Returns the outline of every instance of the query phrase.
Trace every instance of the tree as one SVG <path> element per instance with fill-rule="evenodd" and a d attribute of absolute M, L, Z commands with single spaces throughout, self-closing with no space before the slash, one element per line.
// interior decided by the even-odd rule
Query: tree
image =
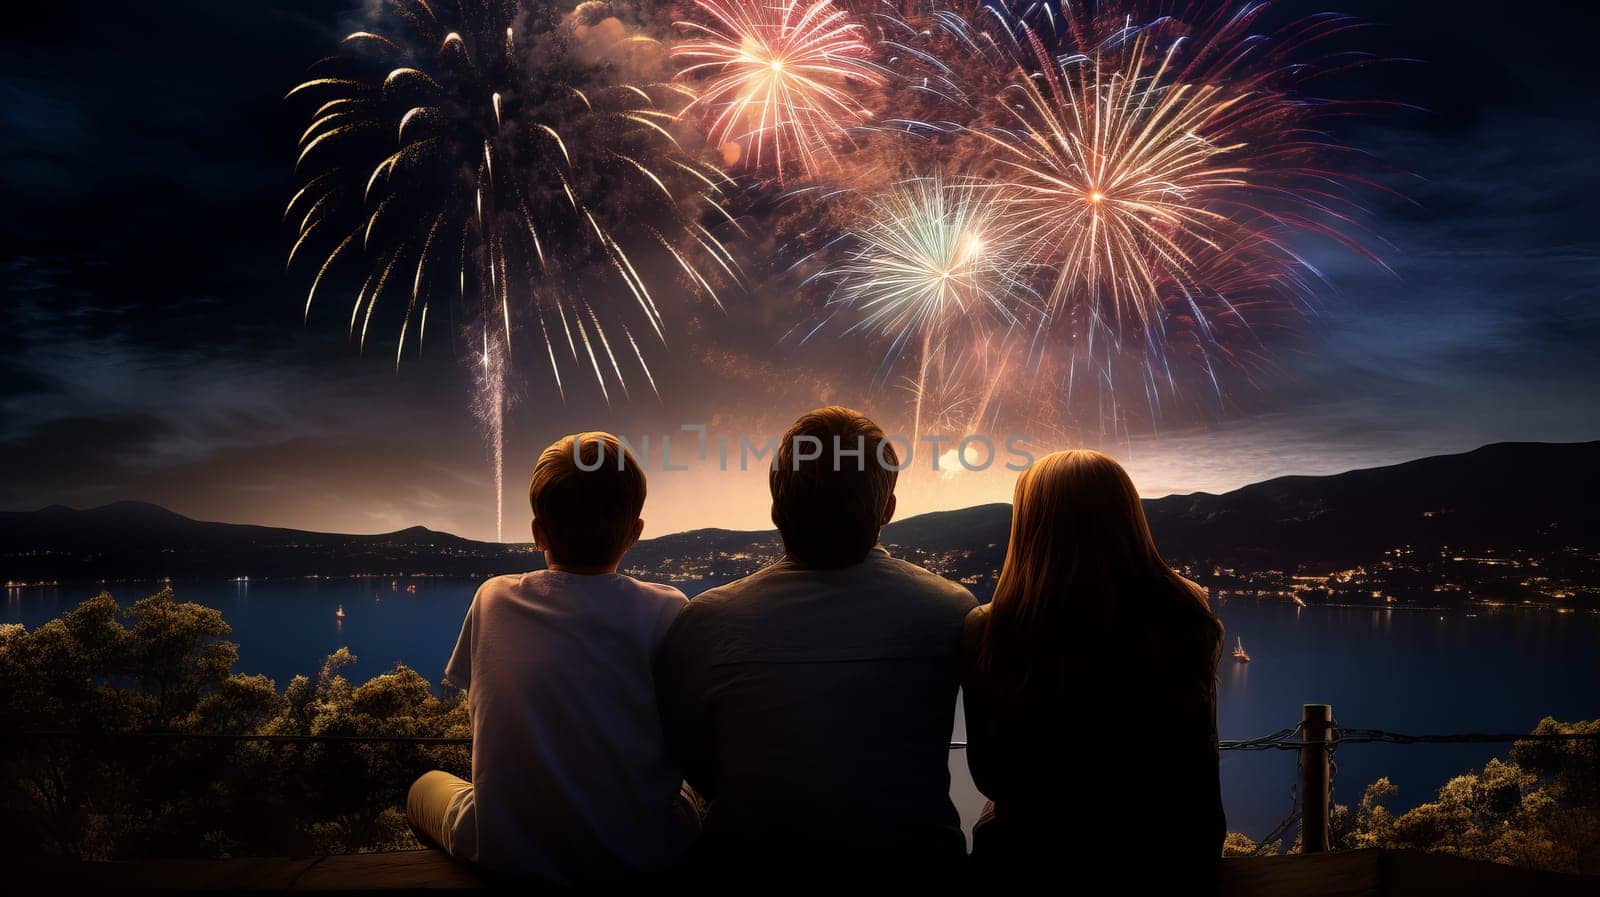
<path fill-rule="evenodd" d="M 1357 807 L 1334 806 L 1330 832 L 1334 849 L 1383 848 L 1428 850 L 1523 867 L 1582 874 L 1600 873 L 1600 741 L 1584 740 L 1515 742 L 1508 759 L 1492 758 L 1480 769 L 1451 779 L 1439 788 L 1433 799 L 1396 816 L 1384 804 L 1399 792 L 1386 777 L 1367 787 Z M 1545 718 L 1532 734 L 1600 734 L 1600 722 L 1564 723 Z M 1226 855 L 1248 855 L 1255 852 L 1277 853 L 1275 844 L 1264 848 L 1240 833 L 1231 833 L 1225 847 Z"/>
<path fill-rule="evenodd" d="M 470 760 L 465 747 L 335 741 L 306 745 L 181 736 L 324 735 L 334 737 L 466 737 L 469 729 L 461 696 L 440 698 L 425 679 L 404 665 L 355 687 L 342 674 L 356 659 L 343 648 L 328 657 L 315 681 L 297 675 L 281 694 L 270 678 L 233 673 L 238 651 L 219 612 L 196 604 L 178 602 L 167 588 L 122 609 L 108 593 L 99 595 L 32 631 L 17 625 L 0 626 L 0 710 L 7 719 L 0 770 L 7 786 L 0 793 L 0 842 L 4 851 L 101 859 L 155 855 L 299 854 L 415 845 L 398 807 L 410 782 L 425 769 L 442 767 L 466 774 Z"/>
<path fill-rule="evenodd" d="M 127 616 L 133 620 L 130 643 L 130 672 L 146 691 L 153 693 L 157 701 L 154 725 L 164 728 L 175 725 L 182 716 L 193 711 L 200 698 L 221 687 L 230 675 L 238 656 L 237 645 L 222 640 L 232 631 L 218 610 L 191 603 L 177 603 L 170 587 L 133 603 L 127 610 Z"/>

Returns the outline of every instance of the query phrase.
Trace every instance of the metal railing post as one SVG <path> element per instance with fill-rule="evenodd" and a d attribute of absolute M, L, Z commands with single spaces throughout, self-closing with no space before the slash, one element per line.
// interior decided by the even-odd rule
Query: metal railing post
<path fill-rule="evenodd" d="M 1331 704 L 1304 704 L 1303 708 L 1302 729 L 1302 746 L 1300 750 L 1301 838 L 1303 854 L 1330 851 L 1329 831 L 1331 812 L 1331 753 L 1334 731 Z"/>

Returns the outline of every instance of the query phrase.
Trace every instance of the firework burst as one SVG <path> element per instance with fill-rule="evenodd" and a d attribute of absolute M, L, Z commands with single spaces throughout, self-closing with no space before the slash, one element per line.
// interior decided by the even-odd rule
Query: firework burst
<path fill-rule="evenodd" d="M 839 282 L 832 303 L 848 308 L 860 318 L 850 329 L 872 331 L 891 340 L 893 353 L 914 337 L 950 327 L 955 323 L 994 319 L 1008 327 L 1018 322 L 1018 311 L 1026 306 L 1027 282 L 1018 275 L 1017 237 L 986 190 L 963 184 L 946 184 L 937 178 L 912 178 L 868 199 L 857 214 L 860 224 L 845 237 L 853 246 L 842 261 L 825 269 L 819 277 Z"/>
<path fill-rule="evenodd" d="M 821 318 L 886 346 L 880 379 L 916 357 L 917 420 L 996 407 L 1000 394 L 1034 408 L 1090 379 L 1115 402 L 1137 381 L 1153 415 L 1168 398 L 1201 386 L 1223 399 L 1227 368 L 1258 372 L 1271 356 L 1263 332 L 1291 326 L 1320 289 L 1318 272 L 1302 253 L 1308 238 L 1336 240 L 1363 253 L 1349 160 L 1319 120 L 1350 107 L 1308 97 L 1304 81 L 1369 59 L 1306 56 L 1305 49 L 1351 26 L 1349 19 L 1320 15 L 1271 32 L 1255 30 L 1269 4 L 1107 0 L 1069 6 L 1054 0 L 694 0 L 671 47 L 635 31 L 606 2 L 587 1 L 563 17 L 515 0 L 390 0 L 379 26 L 354 34 L 289 95 L 311 104 L 296 169 L 305 176 L 286 213 L 296 230 L 289 262 L 312 269 L 308 313 L 338 261 L 358 262 L 364 275 L 348 318 L 352 337 L 363 343 L 386 309 L 398 325 L 397 363 L 447 307 L 463 309 L 498 407 L 515 346 L 519 364 L 537 361 L 564 396 L 576 370 L 608 399 L 655 380 L 645 361 L 650 342 L 665 343 L 662 279 L 714 300 L 739 267 L 715 234 L 738 224 L 722 198 L 734 181 L 699 158 L 701 133 L 725 165 L 782 185 L 783 199 L 767 208 L 778 254 L 809 259 Z"/>
<path fill-rule="evenodd" d="M 1195 265 L 1184 248 L 1185 238 L 1216 248 L 1230 219 L 1218 206 L 1234 191 L 1248 186 L 1249 169 L 1231 157 L 1242 146 L 1207 137 L 1239 101 L 1213 86 L 1165 83 L 1170 51 L 1151 65 L 1144 36 L 1136 36 L 1126 54 L 1128 62 L 1108 66 L 1098 58 L 1076 60 L 1058 68 L 1047 64 L 1040 75 L 1020 82 L 1018 117 L 1026 126 L 998 143 L 1009 152 L 1003 161 L 1012 176 L 1002 184 L 1012 213 L 1039 226 L 1033 245 L 1058 273 L 1050 298 L 1053 312 L 1077 298 L 1088 299 L 1093 315 L 1150 325 L 1159 315 L 1159 282 L 1170 274 L 1191 272 Z"/>
<path fill-rule="evenodd" d="M 929 393 L 929 368 L 941 368 L 952 347 L 983 343 L 1036 317 L 1034 297 L 1019 260 L 1021 240 L 989 189 L 968 183 L 947 184 L 938 178 L 911 178 L 867 199 L 856 212 L 857 224 L 839 244 L 848 247 L 840 261 L 826 267 L 815 277 L 836 283 L 829 308 L 855 318 L 845 332 L 864 331 L 889 343 L 883 366 L 889 369 L 909 345 L 917 349 L 917 373 L 912 386 L 917 399 L 914 424 L 921 425 L 923 398 Z"/>
<path fill-rule="evenodd" d="M 848 139 L 848 130 L 872 117 L 859 98 L 864 91 L 883 85 L 884 77 L 871 60 L 872 49 L 864 29 L 831 0 L 695 0 L 703 20 L 678 23 L 693 36 L 674 47 L 671 55 L 686 64 L 678 73 L 678 81 L 696 86 L 699 94 L 686 112 L 702 116 L 710 139 L 723 148 L 725 162 L 758 169 L 769 162 L 781 180 L 786 170 L 795 167 L 813 176 L 835 164 L 835 147 Z"/>
<path fill-rule="evenodd" d="M 732 279 L 734 261 L 707 223 L 729 218 L 719 199 L 727 178 L 684 152 L 671 128 L 686 96 L 669 84 L 614 82 L 603 69 L 570 57 L 572 17 L 517 31 L 528 18 L 514 2 L 463 0 L 457 5 L 395 0 L 387 5 L 386 29 L 349 34 L 340 55 L 324 62 L 288 96 L 314 105 L 295 166 L 304 179 L 285 212 L 297 228 L 289 265 L 310 256 L 315 267 L 305 305 L 308 315 L 329 270 L 342 258 L 359 258 L 368 270 L 348 318 L 352 336 L 364 345 L 381 300 L 402 302 L 396 363 L 412 338 L 420 351 L 431 308 L 441 299 L 455 300 L 512 358 L 517 324 L 531 331 L 538 358 L 563 394 L 562 368 L 570 364 L 590 373 L 607 400 L 640 374 L 654 387 L 639 339 L 664 340 L 662 312 L 639 255 L 661 253 L 690 287 L 716 299 L 714 271 Z"/>
<path fill-rule="evenodd" d="M 547 15 L 510 0 L 388 0 L 372 28 L 347 35 L 338 55 L 321 61 L 286 98 L 307 105 L 310 121 L 300 137 L 295 169 L 303 180 L 284 211 L 296 232 L 287 262 L 312 271 L 304 308 L 307 316 L 340 261 L 364 272 L 348 317 L 350 336 L 364 348 L 385 308 L 397 322 L 396 366 L 410 347 L 420 353 L 429 327 L 441 314 L 465 323 L 478 391 L 474 404 L 495 454 L 497 483 L 510 367 L 519 344 L 565 399 L 573 369 L 591 379 L 608 403 L 635 383 L 657 389 L 642 346 L 667 341 L 652 271 L 677 271 L 667 279 L 718 302 L 716 285 L 735 280 L 736 263 L 713 229 L 733 218 L 720 201 L 727 177 L 686 152 L 673 128 L 688 97 L 680 85 L 620 80 L 616 65 L 587 58 L 613 49 L 583 45 L 607 29 L 587 29 L 587 19 L 606 13 L 605 3 L 586 2 L 567 16 Z M 625 34 L 626 54 L 649 39 Z"/>
<path fill-rule="evenodd" d="M 1054 339 L 1038 345 L 1066 347 L 1072 372 L 1083 366 L 1112 391 L 1129 369 L 1136 370 L 1153 413 L 1163 393 L 1178 393 L 1185 379 L 1173 365 L 1192 359 L 1220 397 L 1217 365 L 1262 358 L 1247 312 L 1269 323 L 1281 322 L 1280 310 L 1304 308 L 1315 290 L 1316 270 L 1295 247 L 1310 237 L 1361 247 L 1345 233 L 1357 212 L 1341 191 L 1357 181 L 1326 161 L 1342 151 L 1308 123 L 1326 108 L 1301 99 L 1289 88 L 1313 68 L 1281 62 L 1281 57 L 1348 25 L 1344 20 L 1323 17 L 1297 27 L 1268 51 L 1250 29 L 1263 4 L 1186 24 L 1165 16 L 1134 27 L 1127 18 L 1075 26 L 1065 22 L 1050 38 L 1089 44 L 1079 53 L 1057 54 L 1032 29 L 1023 33 L 1034 61 L 1001 97 L 1011 122 L 982 131 L 995 161 L 991 180 L 1016 230 L 1029 234 L 1025 255 L 1053 272 L 1042 288 Z"/>

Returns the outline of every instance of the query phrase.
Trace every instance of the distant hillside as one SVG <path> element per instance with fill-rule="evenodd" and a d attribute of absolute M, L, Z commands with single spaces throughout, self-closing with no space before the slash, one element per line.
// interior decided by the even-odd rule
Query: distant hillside
<path fill-rule="evenodd" d="M 1145 500 L 1145 508 L 1159 547 L 1174 562 L 1238 565 L 1255 568 L 1327 570 L 1370 561 L 1387 550 L 1404 546 L 1429 553 L 1442 547 L 1546 550 L 1567 546 L 1600 550 L 1600 442 L 1574 444 L 1500 443 L 1463 453 L 1320 477 L 1284 476 L 1219 495 L 1198 493 Z M 954 511 L 926 514 L 890 525 L 882 541 L 933 554 L 962 550 L 1003 559 L 1010 523 L 1010 504 L 992 504 Z"/>
<path fill-rule="evenodd" d="M 1600 548 L 1600 442 L 1577 444 L 1509 443 L 1397 465 L 1321 477 L 1282 477 L 1220 495 L 1196 493 L 1145 502 L 1161 550 L 1173 561 L 1285 570 L 1326 570 L 1368 561 L 1401 545 L 1432 552 L 1441 546 L 1499 549 Z M 418 527 L 387 534 L 358 536 L 196 521 L 154 505 L 123 502 L 83 511 L 56 506 L 32 512 L 0 512 L 0 579 L 23 581 L 122 578 L 407 574 L 482 575 L 530 568 L 540 562 L 529 546 L 488 544 Z M 1010 505 L 994 504 L 909 518 L 886 527 L 882 540 L 900 553 L 919 558 L 961 556 L 963 570 L 994 570 L 1003 558 L 1010 520 Z M 627 558 L 629 569 L 662 571 L 663 576 L 724 580 L 780 553 L 776 533 L 704 529 L 643 541 Z"/>
<path fill-rule="evenodd" d="M 1238 563 L 1259 566 L 1325 568 L 1369 560 L 1386 549 L 1403 546 L 1432 551 L 1440 547 L 1550 549 L 1565 546 L 1600 549 L 1600 441 L 1577 444 L 1501 443 L 1464 453 L 1321 477 L 1286 476 L 1218 495 L 1199 493 L 1146 502 L 1151 524 L 1164 553 L 1177 560 Z"/>
<path fill-rule="evenodd" d="M 418 526 L 380 535 L 331 534 L 270 527 L 197 521 L 150 503 L 126 501 L 84 510 L 55 506 L 32 512 L 0 512 L 0 578 L 9 581 L 187 578 L 423 573 L 477 575 L 529 567 L 529 546 L 486 544 Z"/>

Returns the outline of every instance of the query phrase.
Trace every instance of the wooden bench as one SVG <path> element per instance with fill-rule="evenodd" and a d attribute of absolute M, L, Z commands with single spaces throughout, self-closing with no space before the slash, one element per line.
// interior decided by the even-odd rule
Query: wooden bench
<path fill-rule="evenodd" d="M 291 859 L 155 860 L 100 863 L 27 860 L 9 862 L 14 874 L 4 876 L 9 894 L 155 895 L 160 894 L 259 894 L 394 895 L 449 891 L 491 891 L 482 876 L 433 849 L 395 852 Z M 1534 871 L 1416 851 L 1363 850 L 1346 852 L 1223 860 L 1220 890 L 1225 897 L 1577 897 L 1600 895 L 1600 877 L 1581 877 Z"/>

